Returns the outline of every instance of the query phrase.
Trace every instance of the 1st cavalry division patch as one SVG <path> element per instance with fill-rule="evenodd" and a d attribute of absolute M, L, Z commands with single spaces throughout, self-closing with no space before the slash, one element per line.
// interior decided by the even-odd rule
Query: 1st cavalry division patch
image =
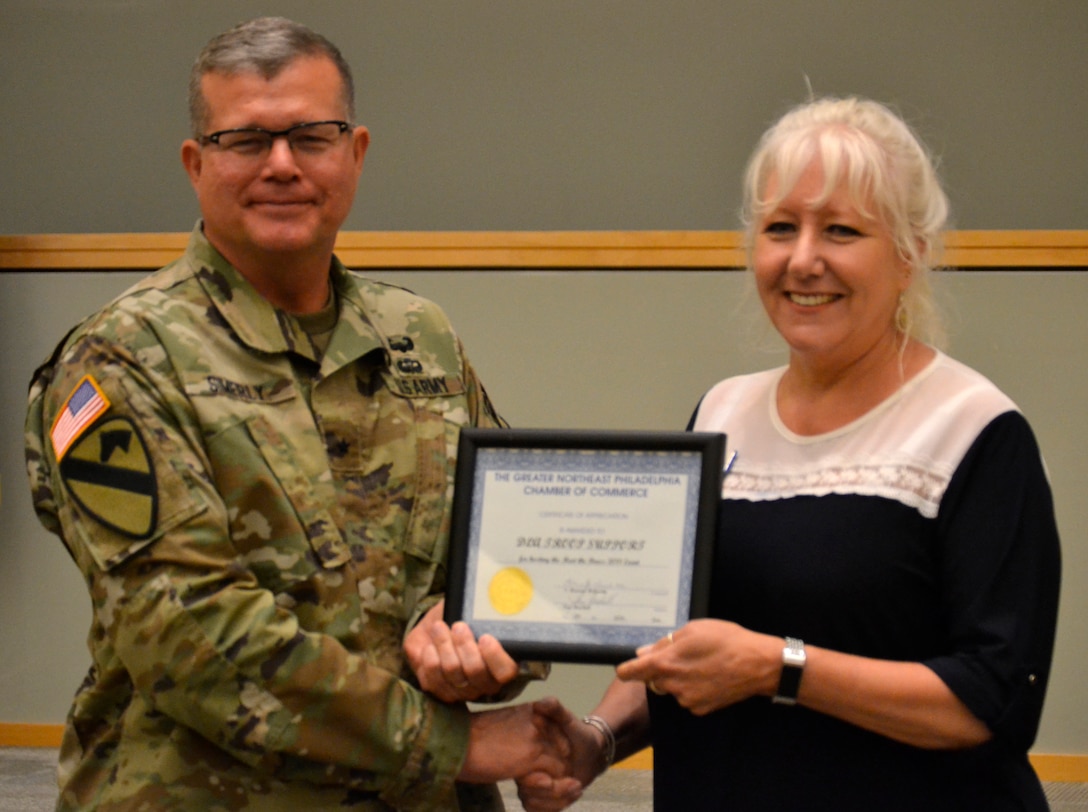
<path fill-rule="evenodd" d="M 99 522 L 124 535 L 138 540 L 148 538 L 155 528 L 157 508 L 157 494 L 154 470 L 147 448 L 135 425 L 127 418 L 115 417 L 94 425 L 73 443 L 60 463 L 60 476 L 78 504 Z"/>

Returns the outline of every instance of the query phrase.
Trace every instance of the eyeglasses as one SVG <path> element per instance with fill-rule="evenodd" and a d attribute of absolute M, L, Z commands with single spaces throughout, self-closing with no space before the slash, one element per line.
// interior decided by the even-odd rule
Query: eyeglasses
<path fill-rule="evenodd" d="M 268 155 L 276 138 L 284 137 L 293 153 L 297 156 L 318 156 L 330 150 L 338 141 L 340 136 L 352 128 L 348 122 L 331 120 L 301 123 L 282 130 L 274 131 L 258 127 L 229 129 L 201 136 L 198 140 L 202 147 L 212 143 L 228 154 L 242 158 L 258 159 Z"/>

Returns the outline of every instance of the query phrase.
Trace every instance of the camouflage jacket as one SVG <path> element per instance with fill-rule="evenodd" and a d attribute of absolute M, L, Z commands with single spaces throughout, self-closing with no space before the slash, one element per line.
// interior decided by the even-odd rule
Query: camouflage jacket
<path fill-rule="evenodd" d="M 88 643 L 94 662 L 69 714 L 60 767 L 61 809 L 321 810 L 458 809 L 454 784 L 467 742 L 468 711 L 434 702 L 415 688 L 402 651 L 403 635 L 443 591 L 455 452 L 461 426 L 501 424 L 444 315 L 436 306 L 402 289 L 363 280 L 334 260 L 332 276 L 341 312 L 322 358 L 294 319 L 270 306 L 206 241 L 197 226 L 184 257 L 139 283 L 74 330 L 32 380 L 27 425 L 27 462 L 35 506 L 44 525 L 61 537 L 86 579 L 94 608 Z"/>

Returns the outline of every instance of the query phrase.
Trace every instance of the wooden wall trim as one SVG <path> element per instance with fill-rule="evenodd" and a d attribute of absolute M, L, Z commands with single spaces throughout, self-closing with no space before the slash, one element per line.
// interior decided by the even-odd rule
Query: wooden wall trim
<path fill-rule="evenodd" d="M 64 731 L 64 726 L 59 724 L 0 723 L 0 747 L 56 748 L 60 746 Z"/>
<path fill-rule="evenodd" d="M 587 269 L 737 269 L 745 266 L 740 233 L 736 231 L 567 231 L 513 232 L 355 232 L 341 232 L 336 251 L 348 267 L 398 269 L 555 269 L 566 270 Z M 115 234 L 68 234 L 0 235 L 0 270 L 153 270 L 182 254 L 189 233 L 119 233 Z M 947 265 L 962 269 L 1088 269 L 1088 231 L 1018 231 L 980 230 L 949 232 Z"/>

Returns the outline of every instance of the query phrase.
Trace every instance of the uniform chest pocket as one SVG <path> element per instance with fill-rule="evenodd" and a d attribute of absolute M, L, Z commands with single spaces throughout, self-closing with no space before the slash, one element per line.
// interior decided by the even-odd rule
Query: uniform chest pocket
<path fill-rule="evenodd" d="M 228 509 L 232 543 L 265 586 L 276 591 L 313 577 L 315 561 L 324 569 L 340 567 L 352 558 L 331 512 L 337 504 L 326 468 L 323 476 L 315 470 L 323 464 L 323 450 L 316 436 L 308 440 L 305 430 L 291 434 L 277 426 L 283 421 L 253 413 L 214 434 L 207 441 L 217 487 Z"/>
<path fill-rule="evenodd" d="M 316 466 L 318 473 L 308 470 L 304 461 L 308 455 L 304 452 L 300 454 L 294 444 L 286 442 L 283 433 L 277 430 L 263 417 L 254 417 L 247 421 L 247 427 L 261 453 L 293 507 L 311 546 L 324 567 L 338 567 L 348 562 L 352 555 L 329 508 L 336 504 L 335 490 L 324 464 Z M 324 460 L 324 448 L 316 444 L 312 452 L 320 462 Z"/>

